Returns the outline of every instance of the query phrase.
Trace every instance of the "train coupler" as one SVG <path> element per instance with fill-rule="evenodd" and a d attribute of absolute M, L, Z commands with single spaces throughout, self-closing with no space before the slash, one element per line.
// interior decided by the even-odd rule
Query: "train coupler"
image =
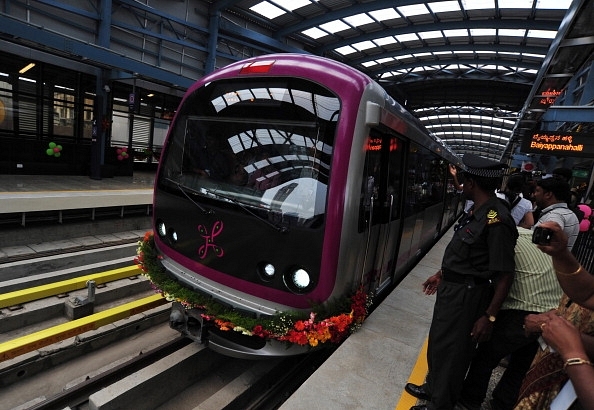
<path fill-rule="evenodd" d="M 194 308 L 187 310 L 180 302 L 173 302 L 170 313 L 169 324 L 172 329 L 176 330 L 185 336 L 199 343 L 204 343 L 208 331 L 207 329 L 208 325 L 207 324 L 202 316 L 202 311 Z"/>

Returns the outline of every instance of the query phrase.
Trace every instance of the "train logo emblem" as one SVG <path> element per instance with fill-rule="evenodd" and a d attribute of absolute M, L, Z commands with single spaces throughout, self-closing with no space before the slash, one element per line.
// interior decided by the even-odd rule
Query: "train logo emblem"
<path fill-rule="evenodd" d="M 214 239 L 222 232 L 223 228 L 223 221 L 217 221 L 213 224 L 210 235 L 208 232 L 208 229 L 203 225 L 199 225 L 198 228 L 199 234 L 203 237 L 205 241 L 204 245 L 200 246 L 198 250 L 198 255 L 200 259 L 204 259 L 207 255 L 207 254 L 211 248 L 217 257 L 221 258 L 224 254 L 223 249 L 214 243 Z"/>

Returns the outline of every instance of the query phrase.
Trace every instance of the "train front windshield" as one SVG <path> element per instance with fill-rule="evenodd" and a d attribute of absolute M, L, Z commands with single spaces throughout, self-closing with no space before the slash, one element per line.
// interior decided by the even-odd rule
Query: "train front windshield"
<path fill-rule="evenodd" d="M 193 198 L 205 197 L 211 200 L 234 203 L 254 211 L 273 212 L 302 226 L 318 226 L 324 215 L 332 149 L 340 110 L 340 103 L 337 97 L 324 87 L 306 80 L 294 78 L 250 78 L 216 81 L 199 88 L 184 101 L 170 133 L 167 150 L 162 159 L 159 186 Z"/>

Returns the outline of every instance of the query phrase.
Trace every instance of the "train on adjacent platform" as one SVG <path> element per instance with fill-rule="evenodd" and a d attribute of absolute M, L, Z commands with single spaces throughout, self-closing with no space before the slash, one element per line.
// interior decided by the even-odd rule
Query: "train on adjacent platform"
<path fill-rule="evenodd" d="M 165 142 L 155 182 L 153 217 L 155 247 L 167 272 L 184 286 L 251 317 L 269 317 L 283 311 L 309 311 L 312 304 L 323 305 L 363 287 L 368 294 L 378 297 L 389 292 L 452 224 L 461 211 L 460 195 L 456 193 L 447 169 L 448 164 L 460 165 L 459 158 L 396 101 L 379 84 L 356 69 L 329 59 L 309 55 L 277 54 L 246 59 L 209 74 L 188 89 L 174 117 Z M 283 342 L 235 332 L 201 329 L 200 315 L 176 303 L 171 314 L 172 327 L 220 352 L 235 357 L 279 356 L 303 353 L 308 347 L 297 345 L 288 348 Z"/>

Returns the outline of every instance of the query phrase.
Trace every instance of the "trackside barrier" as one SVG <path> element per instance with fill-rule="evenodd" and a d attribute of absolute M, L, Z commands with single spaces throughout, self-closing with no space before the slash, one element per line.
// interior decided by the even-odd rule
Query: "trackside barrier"
<path fill-rule="evenodd" d="M 572 250 L 572 252 L 585 269 L 594 275 L 594 231 L 591 229 L 585 232 L 580 232 Z"/>
<path fill-rule="evenodd" d="M 24 354 L 49 345 L 89 331 L 98 329 L 100 327 L 162 305 L 169 302 L 160 294 L 156 294 L 151 296 L 132 302 L 101 312 L 47 329 L 0 344 L 0 362 L 11 359 Z"/>

